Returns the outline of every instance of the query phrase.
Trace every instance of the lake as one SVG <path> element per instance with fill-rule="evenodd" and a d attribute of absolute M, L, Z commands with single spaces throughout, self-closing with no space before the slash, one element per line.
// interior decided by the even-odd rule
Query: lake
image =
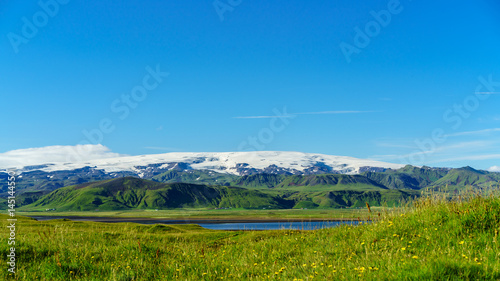
<path fill-rule="evenodd" d="M 359 221 L 274 221 L 248 221 L 208 220 L 170 220 L 151 218 L 133 218 L 111 217 L 91 217 L 69 216 L 29 216 L 39 221 L 58 219 L 67 219 L 75 221 L 90 221 L 111 223 L 126 222 L 145 224 L 197 224 L 204 228 L 216 230 L 276 230 L 283 229 L 306 230 L 312 230 L 333 227 L 344 224 L 357 225 Z"/>
<path fill-rule="evenodd" d="M 201 223 L 197 223 L 201 226 L 205 228 L 219 230 L 272 230 L 283 229 L 306 230 L 312 230 L 333 227 L 343 224 L 350 224 L 355 225 L 359 223 L 356 221 L 308 221 L 306 222 L 257 222 L 249 223 L 245 222 L 239 223 L 209 223 L 205 224 Z"/>

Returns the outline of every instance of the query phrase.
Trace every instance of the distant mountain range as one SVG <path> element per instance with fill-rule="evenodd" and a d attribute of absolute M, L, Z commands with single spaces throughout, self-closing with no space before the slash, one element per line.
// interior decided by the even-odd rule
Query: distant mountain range
<path fill-rule="evenodd" d="M 349 157 L 307 153 L 293 152 L 263 151 L 255 151 L 251 152 L 192 153 L 170 153 L 150 155 L 128 156 L 102 159 L 73 163 L 58 162 L 54 163 L 44 163 L 39 165 L 19 167 L 13 167 L 21 172 L 40 171 L 49 172 L 75 170 L 88 167 L 110 174 L 117 173 L 128 173 L 139 178 L 147 178 L 158 173 L 173 169 L 192 170 L 208 170 L 236 175 L 243 175 L 263 173 L 292 174 L 302 174 L 331 173 L 354 174 L 366 171 L 378 171 L 390 168 L 395 169 L 403 167 L 402 165 Z"/>
<path fill-rule="evenodd" d="M 122 157 L 77 164 L 61 163 L 24 167 L 16 180 L 18 205 L 32 208 L 55 207 L 72 210 L 151 208 L 203 207 L 260 208 L 264 206 L 275 208 L 301 208 L 362 206 L 368 201 L 371 205 L 396 204 L 401 200 L 420 195 L 422 191 L 438 190 L 455 193 L 469 186 L 480 189 L 499 186 L 500 173 L 482 171 L 467 167 L 455 169 L 405 166 L 355 158 L 291 152 L 240 152 L 236 153 L 174 153 L 128 157 Z M 5 196 L 7 189 L 7 174 L 0 172 L 1 193 Z M 213 195 L 209 198 L 202 194 L 206 191 Z"/>
<path fill-rule="evenodd" d="M 385 205 L 392 206 L 430 191 L 441 191 L 453 194 L 467 187 L 472 187 L 478 189 L 499 188 L 500 174 L 475 170 L 469 167 L 454 169 L 446 169 L 405 166 L 404 168 L 382 172 L 366 172 L 356 175 L 333 174 L 297 175 L 269 174 L 259 174 L 239 176 L 203 170 L 171 170 L 155 176 L 150 180 L 135 178 L 130 176 L 78 184 L 57 189 L 51 192 L 47 190 L 23 193 L 17 198 L 22 210 L 33 210 L 56 209 L 60 211 L 77 211 L 102 210 L 188 208 L 195 207 L 231 208 L 320 208 L 361 207 L 368 203 L 373 206 Z"/>
<path fill-rule="evenodd" d="M 390 169 L 395 169 L 403 167 L 403 165 L 339 156 L 334 156 L 318 154 L 291 152 L 262 151 L 264 152 L 193 153 L 172 153 L 121 157 L 102 159 L 76 163 L 48 163 L 37 165 L 17 167 L 17 171 L 21 174 L 18 179 L 18 190 L 53 190 L 65 186 L 93 181 L 117 178 L 126 176 L 130 176 L 147 179 L 151 179 L 170 171 L 184 172 L 189 171 L 210 171 L 229 176 L 238 176 L 260 174 L 304 175 L 328 173 L 343 174 L 357 174 L 367 171 L 381 172 Z M 6 170 L 0 170 L 0 192 L 6 191 Z"/>
<path fill-rule="evenodd" d="M 308 208 L 363 207 L 367 201 L 374 206 L 384 204 L 397 205 L 400 201 L 416 195 L 415 191 L 391 190 L 366 183 L 366 178 L 360 176 L 318 175 L 318 179 L 323 179 L 327 182 L 315 182 L 305 186 L 295 182 L 290 189 L 286 184 L 282 187 L 274 189 L 262 188 L 247 188 L 243 187 L 184 183 L 163 183 L 131 177 L 126 177 L 76 185 L 60 188 L 47 194 L 27 192 L 19 196 L 21 211 L 42 211 L 48 209 L 54 209 L 58 211 L 94 211 L 138 209 L 162 209 L 208 207 L 213 208 L 277 209 L 290 208 Z M 338 182 L 336 186 L 330 186 L 328 181 Z"/>
<path fill-rule="evenodd" d="M 261 192 L 238 187 L 210 186 L 182 183 L 168 184 L 130 177 L 115 179 L 71 186 L 58 189 L 42 197 L 29 207 L 36 209 L 40 207 L 54 209 L 61 211 L 86 211 L 97 210 L 152 209 L 164 209 L 198 207 L 243 208 L 249 209 L 256 208 L 286 208 L 294 206 L 291 201 L 282 200 Z"/>

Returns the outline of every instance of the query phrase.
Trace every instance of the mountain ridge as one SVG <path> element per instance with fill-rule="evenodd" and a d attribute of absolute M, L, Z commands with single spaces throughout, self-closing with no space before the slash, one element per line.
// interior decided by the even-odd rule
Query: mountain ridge
<path fill-rule="evenodd" d="M 23 209 L 39 209 L 52 208 L 61 211 L 75 211 L 108 210 L 143 209 L 169 209 L 191 207 L 210 207 L 215 208 L 224 207 L 253 209 L 265 207 L 280 208 L 290 207 L 286 201 L 261 192 L 237 187 L 211 186 L 182 183 L 175 183 L 169 184 L 131 177 L 113 179 L 64 187 L 43 196 L 33 203 L 24 207 Z"/>
<path fill-rule="evenodd" d="M 402 201 L 419 195 L 423 192 L 434 191 L 456 192 L 468 188 L 486 189 L 500 186 L 500 174 L 476 170 L 469 167 L 454 169 L 406 166 L 397 170 L 387 170 L 383 172 L 367 172 L 356 175 L 334 174 L 294 175 L 272 174 L 264 174 L 237 176 L 202 170 L 170 170 L 156 176 L 149 180 L 126 176 L 118 178 L 80 183 L 66 187 L 59 188 L 48 194 L 48 190 L 20 193 L 20 206 L 32 203 L 32 207 L 46 206 L 50 208 L 73 210 L 89 210 L 101 208 L 107 210 L 156 207 L 161 208 L 235 206 L 245 208 L 262 207 L 283 208 L 287 207 L 302 208 L 361 207 L 364 202 L 376 206 L 383 203 L 395 205 Z M 92 189 L 83 194 L 74 191 Z M 158 194 L 157 189 L 163 190 Z"/>
<path fill-rule="evenodd" d="M 36 171 L 50 172 L 80 169 L 87 167 L 103 171 L 110 174 L 120 172 L 129 172 L 141 178 L 148 178 L 150 174 L 161 170 L 162 172 L 173 169 L 191 170 L 210 170 L 221 173 L 233 174 L 240 176 L 259 173 L 300 174 L 331 173 L 354 174 L 371 170 L 377 171 L 400 168 L 404 165 L 359 158 L 312 153 L 307 153 L 288 151 L 252 151 L 248 152 L 188 152 L 184 153 L 174 152 L 170 153 L 132 156 L 125 156 L 92 160 L 74 163 L 65 163 L 61 162 L 51 163 L 40 163 L 40 165 L 18 166 L 17 170 L 21 173 Z M 9 167 L 1 167 L 5 170 Z"/>

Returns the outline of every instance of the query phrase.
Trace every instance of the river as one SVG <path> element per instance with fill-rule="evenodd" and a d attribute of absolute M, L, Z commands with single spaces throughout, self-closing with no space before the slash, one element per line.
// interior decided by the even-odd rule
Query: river
<path fill-rule="evenodd" d="M 56 219 L 67 219 L 75 221 L 90 221 L 111 223 L 126 222 L 145 224 L 197 224 L 204 228 L 216 230 L 275 230 L 284 229 L 307 230 L 312 230 L 338 226 L 344 224 L 357 225 L 358 221 L 319 221 L 311 220 L 297 221 L 247 220 L 226 220 L 204 219 L 174 220 L 169 220 L 154 218 L 135 218 L 113 217 L 92 217 L 70 216 L 29 216 L 39 221 L 42 221 Z"/>

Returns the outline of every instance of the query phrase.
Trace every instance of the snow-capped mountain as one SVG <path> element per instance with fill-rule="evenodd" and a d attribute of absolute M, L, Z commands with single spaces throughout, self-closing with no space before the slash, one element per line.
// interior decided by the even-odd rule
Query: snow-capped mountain
<path fill-rule="evenodd" d="M 107 174 L 124 173 L 135 175 L 142 178 L 152 176 L 172 169 L 183 170 L 208 170 L 236 175 L 245 175 L 261 173 L 286 174 L 311 174 L 330 173 L 355 174 L 366 171 L 383 171 L 389 168 L 396 169 L 403 167 L 404 165 L 388 163 L 350 157 L 308 153 L 268 151 L 256 151 L 252 152 L 190 153 L 171 153 L 134 156 L 125 156 L 97 159 L 74 163 L 56 162 L 30 166 L 16 167 L 20 173 L 36 171 L 50 172 L 75 170 L 87 167 L 91 170 L 98 170 Z M 10 167 L 0 167 L 4 169 Z"/>

